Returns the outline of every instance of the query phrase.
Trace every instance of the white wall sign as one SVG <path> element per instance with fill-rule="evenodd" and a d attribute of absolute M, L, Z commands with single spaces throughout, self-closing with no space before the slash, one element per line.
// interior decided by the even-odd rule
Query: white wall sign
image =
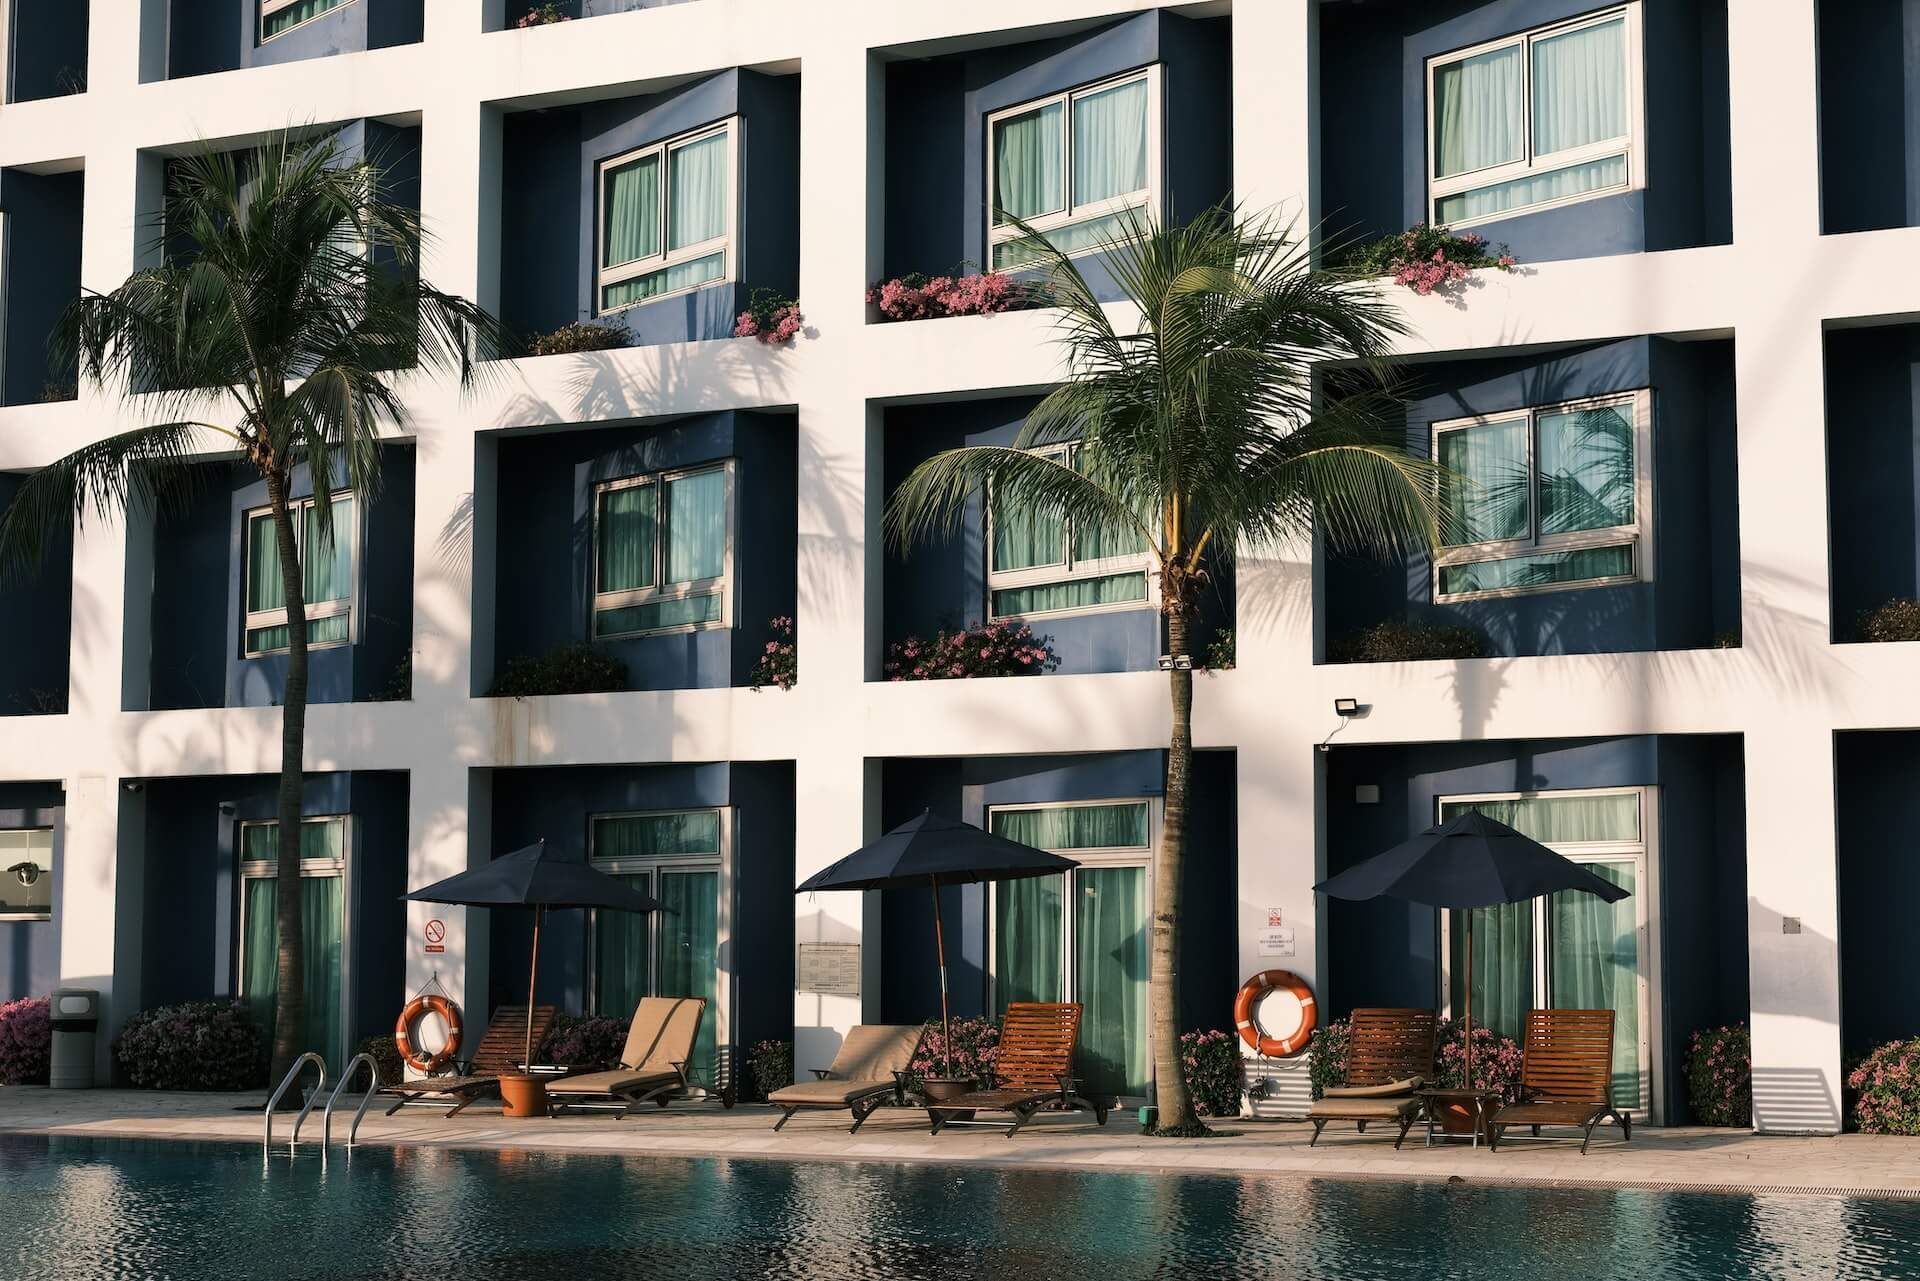
<path fill-rule="evenodd" d="M 1295 957 L 1295 931 L 1291 928 L 1283 928 L 1267 929 L 1261 933 L 1259 940 L 1259 954 L 1264 957 Z"/>
<path fill-rule="evenodd" d="M 810 993 L 855 996 L 860 995 L 861 947 L 858 943 L 799 943 L 796 973 L 797 990 Z"/>

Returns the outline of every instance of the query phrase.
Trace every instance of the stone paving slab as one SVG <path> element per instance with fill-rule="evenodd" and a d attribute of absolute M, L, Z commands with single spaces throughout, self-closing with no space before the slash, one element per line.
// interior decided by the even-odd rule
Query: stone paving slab
<path fill-rule="evenodd" d="M 1015 1167 L 1175 1170 L 1179 1172 L 1664 1188 L 1838 1196 L 1920 1196 L 1920 1140 L 1870 1136 L 1760 1136 L 1737 1130 L 1640 1129 L 1626 1145 L 1603 1129 L 1584 1158 L 1575 1144 L 1515 1144 L 1497 1153 L 1456 1144 L 1424 1148 L 1414 1134 L 1398 1153 L 1389 1140 L 1332 1129 L 1313 1150 L 1304 1123 L 1242 1120 L 1219 1123 L 1226 1135 L 1204 1140 L 1145 1139 L 1129 1115 L 1116 1114 L 1101 1128 L 1087 1114 L 1044 1115 L 1012 1139 L 997 1131 L 967 1130 L 928 1135 L 921 1112 L 883 1108 L 854 1136 L 829 1113 L 800 1114 L 779 1134 L 771 1129 L 777 1113 L 763 1106 L 674 1105 L 619 1120 L 605 1113 L 510 1121 L 481 1103 L 452 1119 L 433 1109 L 409 1107 L 391 1118 L 370 1111 L 358 1136 L 365 1143 L 680 1157 L 988 1164 Z M 0 1133 L 258 1142 L 263 1128 L 259 1106 L 265 1094 L 179 1094 L 123 1090 L 64 1091 L 0 1087 Z M 301 1143 L 319 1141 L 320 1116 L 307 1121 Z M 292 1117 L 276 1118 L 276 1143 L 285 1143 Z M 334 1119 L 337 1140 L 351 1112 Z"/>

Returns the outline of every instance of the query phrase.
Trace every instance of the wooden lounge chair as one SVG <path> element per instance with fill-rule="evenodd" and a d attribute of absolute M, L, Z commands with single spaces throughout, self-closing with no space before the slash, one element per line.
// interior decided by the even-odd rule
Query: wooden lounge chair
<path fill-rule="evenodd" d="M 1506 1127 L 1526 1124 L 1538 1140 L 1542 1126 L 1582 1128 L 1581 1152 L 1586 1153 L 1594 1128 L 1609 1117 L 1621 1126 L 1623 1141 L 1631 1141 L 1630 1114 L 1616 1109 L 1611 1102 L 1612 1057 L 1615 1015 L 1613 1010 L 1534 1009 L 1527 1013 L 1520 1100 L 1497 1111 L 1489 1122 L 1491 1146 L 1496 1150 Z"/>
<path fill-rule="evenodd" d="M 406 1081 L 380 1090 L 382 1096 L 397 1096 L 397 1101 L 386 1111 L 388 1116 L 411 1104 L 435 1106 L 451 1101 L 456 1104 L 445 1114 L 450 1118 L 477 1101 L 497 1092 L 499 1076 L 515 1072 L 524 1055 L 527 1033 L 527 1007 L 503 1006 L 495 1010 L 487 1031 L 469 1059 L 453 1061 L 448 1072 Z M 556 1014 L 553 1006 L 535 1006 L 533 1015 L 532 1040 L 537 1051 L 550 1030 Z"/>
<path fill-rule="evenodd" d="M 1326 1125 L 1335 1120 L 1353 1120 L 1362 1134 L 1369 1123 L 1399 1126 L 1394 1148 L 1399 1149 L 1422 1106 L 1416 1094 L 1432 1078 L 1438 1018 L 1433 1010 L 1402 1008 L 1360 1008 L 1351 1012 L 1346 1084 L 1326 1089 L 1322 1098 L 1312 1103 L 1307 1116 L 1314 1130 L 1310 1146 L 1315 1145 Z"/>
<path fill-rule="evenodd" d="M 922 1029 L 916 1026 L 861 1025 L 852 1028 L 827 1069 L 814 1069 L 816 1081 L 792 1084 L 769 1094 L 768 1102 L 784 1111 L 774 1128 L 778 1132 L 800 1109 L 850 1110 L 853 1118 L 849 1133 L 856 1133 L 869 1115 L 889 1099 L 904 1103 L 903 1078 L 921 1041 Z"/>
<path fill-rule="evenodd" d="M 687 1069 L 693 1055 L 706 1002 L 702 997 L 647 997 L 639 1001 L 619 1065 L 609 1070 L 561 1078 L 548 1083 L 546 1090 L 553 1115 L 567 1109 L 606 1110 L 617 1108 L 624 1117 L 648 1101 L 664 1108 L 673 1095 L 683 1093 L 688 1086 Z"/>
<path fill-rule="evenodd" d="M 1042 1109 L 1092 1110 L 1099 1125 L 1105 1125 L 1108 1107 L 1079 1095 L 1071 1066 L 1082 1007 L 1076 1003 L 1010 1003 L 1003 1020 L 993 1089 L 978 1090 L 928 1106 L 932 1134 L 951 1124 L 1006 1125 L 1009 1138 L 1018 1131 Z M 978 1111 L 1009 1112 L 1014 1119 L 1010 1123 L 976 1121 L 969 1114 Z"/>

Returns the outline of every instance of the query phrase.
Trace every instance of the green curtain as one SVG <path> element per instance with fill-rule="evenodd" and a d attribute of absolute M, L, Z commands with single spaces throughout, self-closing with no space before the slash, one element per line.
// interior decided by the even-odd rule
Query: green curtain
<path fill-rule="evenodd" d="M 1077 999 L 1083 1004 L 1078 1063 L 1089 1089 L 1095 1093 L 1142 1097 L 1147 1089 L 1148 947 L 1145 867 L 1083 868 L 1074 871 Z"/>
<path fill-rule="evenodd" d="M 249 517 L 247 543 L 247 612 L 253 612 L 284 608 L 286 602 L 283 582 L 280 574 L 276 532 L 270 514 L 260 514 Z"/>
<path fill-rule="evenodd" d="M 647 994 L 649 979 L 649 914 L 600 910 L 595 913 L 594 941 L 597 1010 L 601 1015 L 631 1020 L 641 998 Z M 644 893 L 652 893 L 649 875 L 642 874 L 617 878 Z"/>
<path fill-rule="evenodd" d="M 1065 878 L 1059 874 L 998 882 L 996 888 L 994 979 L 999 1014 L 1012 1002 L 1057 1002 L 1063 998 L 1062 899 Z"/>
<path fill-rule="evenodd" d="M 1078 97 L 1073 104 L 1073 202 L 1076 207 L 1134 193 L 1147 187 L 1148 117 L 1148 83 L 1143 79 Z"/>
<path fill-rule="evenodd" d="M 1563 892 L 1549 897 L 1549 915 L 1551 1004 L 1558 1008 L 1615 1010 L 1612 1089 L 1615 1105 L 1627 1109 L 1640 1107 L 1637 899 L 1630 897 L 1613 904 L 1583 892 Z M 1588 863 L 1588 869 L 1604 880 L 1627 889 L 1630 895 L 1637 890 L 1634 864 L 1630 862 Z"/>
<path fill-rule="evenodd" d="M 1441 811 L 1443 821 L 1473 809 L 1545 844 L 1608 842 L 1637 843 L 1641 835 L 1638 791 L 1605 794 L 1568 796 L 1548 794 L 1528 797 L 1466 802 L 1452 801 L 1443 803 Z"/>
<path fill-rule="evenodd" d="M 613 310 L 664 294 L 721 279 L 725 273 L 726 254 L 724 250 L 606 286 L 601 292 L 601 310 Z"/>
<path fill-rule="evenodd" d="M 1149 806 L 1145 803 L 1120 803 L 1112 804 L 1064 806 L 1033 809 L 994 810 L 991 815 L 990 828 L 996 835 L 1041 849 L 1063 851 L 1106 848 L 1140 848 L 1148 843 Z"/>
<path fill-rule="evenodd" d="M 1533 152 L 1538 156 L 1626 136 L 1628 129 L 1625 17 L 1532 41 Z"/>
<path fill-rule="evenodd" d="M 1471 218 L 1477 218 L 1609 188 L 1624 186 L 1628 178 L 1628 160 L 1623 154 L 1577 164 L 1443 197 L 1436 204 L 1435 220 L 1443 225 Z"/>
<path fill-rule="evenodd" d="M 1135 210 L 1122 210 L 1047 230 L 1046 240 L 1061 253 L 1072 254 L 1130 236 L 1140 217 Z M 1041 258 L 1040 246 L 1030 238 L 1020 237 L 994 245 L 993 250 L 993 266 L 1000 271 L 1014 269 Z"/>
<path fill-rule="evenodd" d="M 992 570 L 1008 571 L 1055 565 L 1064 565 L 1066 560 L 1066 536 L 1064 515 L 1056 509 L 1037 510 L 1002 500 L 996 493 L 993 515 Z"/>
<path fill-rule="evenodd" d="M 1533 1006 L 1533 903 L 1527 902 L 1473 910 L 1473 988 L 1472 1013 L 1476 1025 L 1489 1027 L 1499 1034 L 1519 1040 L 1523 1036 L 1526 1012 Z M 1459 1019 L 1465 1012 L 1465 929 L 1469 912 L 1457 911 L 1450 913 L 1450 987 L 1453 1018 Z"/>
<path fill-rule="evenodd" d="M 345 1054 L 341 999 L 343 943 L 343 878 L 337 874 L 304 876 L 301 897 L 305 960 L 303 980 L 306 1002 L 301 1047 L 319 1050 L 333 1069 L 343 1066 Z M 274 1006 L 277 990 L 277 877 L 245 877 L 246 922 L 242 948 L 242 980 L 255 1021 L 266 1030 L 270 1044 L 276 1022 Z"/>
<path fill-rule="evenodd" d="M 329 819 L 322 821 L 301 823 L 301 859 L 341 859 L 345 857 L 344 822 L 339 819 Z M 277 823 L 250 823 L 242 827 L 242 858 L 247 861 L 276 861 L 279 849 L 279 828 Z"/>
<path fill-rule="evenodd" d="M 723 470 L 716 469 L 679 477 L 666 482 L 667 546 L 665 582 L 673 585 L 720 577 L 725 571 L 726 539 L 726 478 Z"/>
<path fill-rule="evenodd" d="M 347 0 L 299 0 L 299 2 L 265 16 L 261 24 L 261 39 L 270 38 L 343 4 Z"/>
<path fill-rule="evenodd" d="M 611 636 L 716 622 L 721 618 L 721 596 L 717 592 L 600 610 L 598 614 L 597 635 Z"/>
<path fill-rule="evenodd" d="M 1538 422 L 1537 467 L 1542 533 L 1556 533 L 1628 525 L 1634 521 L 1635 476 L 1634 431 L 1628 406 L 1614 405 L 1595 408 L 1542 413 Z"/>
<path fill-rule="evenodd" d="M 720 237 L 726 233 L 728 135 L 723 132 L 669 151 L 667 248 L 671 251 Z"/>
<path fill-rule="evenodd" d="M 1073 553 L 1076 561 L 1087 561 L 1119 556 L 1144 554 L 1147 549 L 1145 537 L 1138 529 L 1130 526 L 1108 526 L 1093 522 L 1077 523 L 1073 531 Z M 1072 452 L 1072 466 L 1083 475 L 1095 473 L 1096 452 L 1092 447 L 1076 445 Z M 1112 479 L 1102 475 L 1099 482 L 1111 488 Z"/>
<path fill-rule="evenodd" d="M 1442 595 L 1516 588 L 1533 588 L 1629 576 L 1634 572 L 1635 549 L 1629 545 L 1538 553 L 1440 567 L 1439 590 Z"/>
<path fill-rule="evenodd" d="M 1434 80 L 1435 176 L 1444 177 L 1526 158 L 1526 138 L 1522 107 L 1522 45 L 1516 44 L 1449 63 L 1437 69 Z"/>
<path fill-rule="evenodd" d="M 994 212 L 996 221 L 1007 221 L 1000 213 L 1026 219 L 1064 209 L 1063 103 L 1055 102 L 1034 111 L 995 122 L 993 138 L 995 157 Z"/>
<path fill-rule="evenodd" d="M 331 504 L 331 538 L 322 532 L 318 507 L 309 505 L 305 511 L 303 540 L 301 544 L 303 592 L 309 605 L 346 599 L 351 594 L 353 540 L 355 509 L 352 496 L 334 498 Z"/>
<path fill-rule="evenodd" d="M 678 813 L 607 816 L 594 821 L 593 855 L 595 859 L 665 857 L 696 855 L 719 855 L 720 814 L 713 809 Z"/>
<path fill-rule="evenodd" d="M 1449 475 L 1445 478 L 1444 493 L 1450 523 L 1446 539 L 1455 545 L 1524 537 L 1531 532 L 1531 480 L 1527 465 L 1528 419 L 1522 417 L 1444 431 L 1438 438 L 1438 461 Z"/>
<path fill-rule="evenodd" d="M 996 617 L 1016 616 L 1051 610 L 1080 609 L 1130 602 L 1144 602 L 1148 596 L 1145 574 L 1136 572 L 1059 583 L 997 590 L 993 592 L 993 612 Z"/>
<path fill-rule="evenodd" d="M 602 267 L 614 267 L 661 254 L 660 187 L 661 157 L 656 153 L 606 171 L 603 180 L 603 226 Z"/>
<path fill-rule="evenodd" d="M 647 484 L 607 489 L 600 492 L 596 540 L 596 591 L 603 592 L 628 591 L 654 585 L 657 485 Z"/>
<path fill-rule="evenodd" d="M 719 870 L 680 871 L 662 870 L 657 895 L 667 911 L 655 914 L 659 935 L 657 995 L 707 998 L 708 1005 L 701 1023 L 692 1072 L 697 1079 L 706 1084 L 716 1083 L 714 1072 L 717 1038 Z"/>

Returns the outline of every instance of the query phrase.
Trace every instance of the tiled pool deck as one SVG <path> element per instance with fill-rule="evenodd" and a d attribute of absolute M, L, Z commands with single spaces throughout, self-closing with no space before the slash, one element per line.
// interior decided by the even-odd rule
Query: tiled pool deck
<path fill-rule="evenodd" d="M 450 1120 L 439 1111 L 411 1107 L 390 1118 L 371 1110 L 358 1133 L 362 1143 L 653 1155 L 1107 1168 L 1328 1177 L 1661 1187 L 1857 1196 L 1920 1196 L 1920 1140 L 1876 1136 L 1796 1137 L 1701 1129 L 1641 1130 L 1624 1146 L 1615 1132 L 1603 1131 L 1585 1158 L 1574 1144 L 1516 1144 L 1497 1153 L 1455 1145 L 1424 1148 L 1410 1135 L 1407 1148 L 1395 1153 L 1391 1141 L 1332 1129 L 1317 1148 L 1308 1150 L 1309 1126 L 1294 1122 L 1238 1121 L 1220 1123 L 1233 1133 L 1204 1141 L 1143 1139 L 1130 1115 L 1114 1115 L 1103 1129 L 1084 1115 L 1043 1116 L 1011 1140 L 998 1131 L 970 1130 L 928 1135 L 920 1112 L 882 1110 L 855 1136 L 830 1114 L 801 1114 L 780 1133 L 773 1132 L 774 1112 L 762 1106 L 677 1105 L 619 1120 L 603 1115 L 572 1115 L 554 1119 L 508 1120 L 483 1103 Z M 169 1094 L 119 1090 L 59 1091 L 24 1087 L 0 1089 L 0 1133 L 259 1141 L 262 1114 L 235 1110 L 262 1095 Z M 320 1140 L 318 1111 L 303 1130 L 302 1145 Z M 276 1143 L 284 1144 L 291 1115 L 276 1121 Z M 335 1116 L 336 1144 L 347 1118 Z"/>

